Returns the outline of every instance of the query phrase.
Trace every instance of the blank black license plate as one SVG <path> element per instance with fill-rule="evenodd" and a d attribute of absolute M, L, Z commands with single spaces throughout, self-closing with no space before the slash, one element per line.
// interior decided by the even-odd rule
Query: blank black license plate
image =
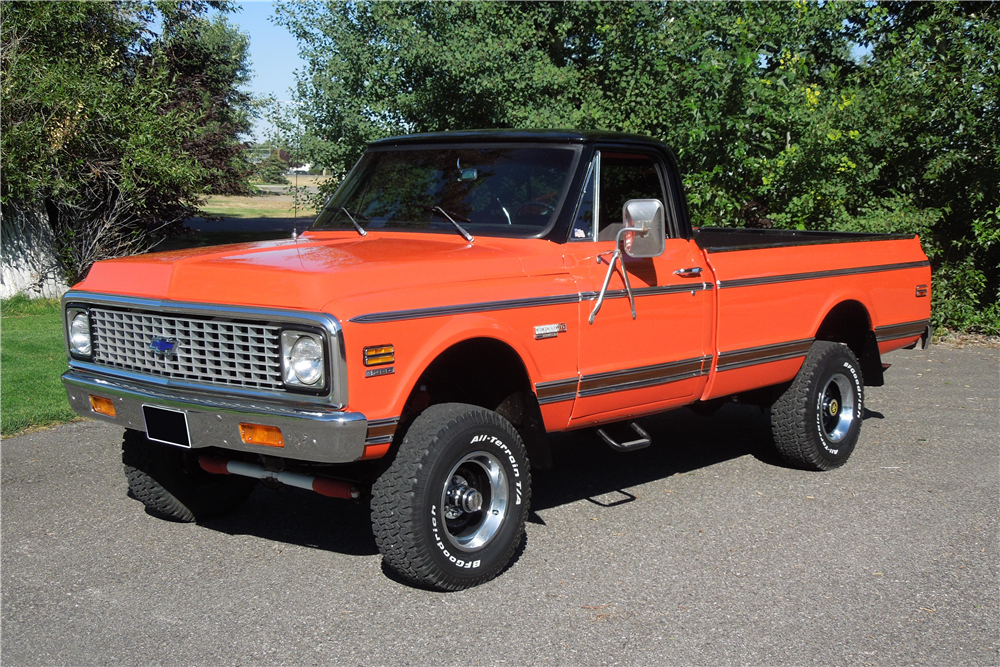
<path fill-rule="evenodd" d="M 188 448 L 191 446 L 190 441 L 186 413 L 147 405 L 143 405 L 142 409 L 146 427 L 146 434 L 149 439 Z"/>

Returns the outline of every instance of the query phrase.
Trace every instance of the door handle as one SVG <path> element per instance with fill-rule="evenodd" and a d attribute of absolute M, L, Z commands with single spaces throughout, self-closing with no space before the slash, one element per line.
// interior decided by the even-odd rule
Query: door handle
<path fill-rule="evenodd" d="M 702 267 L 693 267 L 691 268 L 686 268 L 675 270 L 674 273 L 679 276 L 684 277 L 700 277 L 702 271 Z"/>

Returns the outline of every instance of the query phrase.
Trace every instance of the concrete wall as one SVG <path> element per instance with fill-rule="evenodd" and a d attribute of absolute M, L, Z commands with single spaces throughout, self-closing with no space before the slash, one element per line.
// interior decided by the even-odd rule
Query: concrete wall
<path fill-rule="evenodd" d="M 0 298 L 8 298 L 22 292 L 30 297 L 60 297 L 68 288 L 53 247 L 53 236 L 44 211 L 27 210 L 29 211 L 8 210 L 0 218 Z"/>

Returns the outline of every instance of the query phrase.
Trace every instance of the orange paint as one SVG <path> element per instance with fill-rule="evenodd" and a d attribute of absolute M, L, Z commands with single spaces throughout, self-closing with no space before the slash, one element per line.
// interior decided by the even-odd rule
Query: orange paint
<path fill-rule="evenodd" d="M 312 230 L 292 239 L 136 256 L 97 263 L 77 289 L 105 294 L 138 296 L 170 302 L 262 307 L 332 314 L 340 324 L 349 398 L 345 411 L 360 413 L 369 420 L 397 423 L 428 366 L 454 345 L 473 339 L 489 339 L 506 345 L 518 357 L 539 400 L 546 430 L 557 431 L 610 422 L 785 382 L 794 377 L 826 317 L 836 308 L 851 303 L 883 353 L 916 342 L 930 315 L 930 270 L 918 238 L 753 232 L 740 237 L 747 245 L 715 246 L 701 233 L 692 236 L 682 208 L 672 202 L 666 208 L 674 229 L 663 254 L 651 259 L 623 258 L 634 294 L 636 315 L 633 319 L 619 271 L 611 276 L 608 296 L 592 325 L 589 319 L 605 276 L 614 241 L 568 240 L 579 191 L 567 193 L 562 239 L 554 232 L 545 238 L 509 238 L 479 234 L 470 243 L 454 230 L 395 231 L 372 224 L 364 237 L 352 229 Z M 595 151 L 605 149 L 611 165 L 616 141 L 657 159 L 667 182 L 677 167 L 658 143 L 612 136 L 564 140 L 585 143 L 575 184 L 580 188 Z M 243 441 L 276 446 L 281 437 L 254 429 Z M 364 459 L 384 456 L 389 445 L 375 442 L 364 450 Z"/>
<path fill-rule="evenodd" d="M 652 260 L 624 260 L 636 298 L 636 320 L 632 319 L 627 298 L 607 298 L 593 325 L 587 322 L 608 265 L 596 261 L 597 254 L 614 248 L 613 242 L 559 244 L 537 239 L 478 238 L 471 246 L 456 234 L 371 232 L 363 239 L 353 232 L 307 232 L 298 239 L 138 256 L 98 263 L 78 289 L 111 293 L 127 288 L 128 293 L 170 300 L 277 307 L 330 313 L 340 321 L 348 362 L 349 410 L 362 412 L 371 420 L 399 417 L 420 375 L 435 358 L 456 343 L 475 338 L 491 338 L 509 345 L 522 360 L 533 385 L 583 378 L 581 393 L 541 407 L 546 428 L 553 431 L 596 424 L 787 381 L 795 375 L 805 355 L 722 371 L 716 368 L 726 355 L 814 337 L 822 320 L 836 304 L 854 300 L 867 310 L 871 328 L 929 319 L 930 297 L 916 297 L 917 284 L 930 284 L 930 267 L 851 273 L 862 268 L 926 261 L 917 239 L 894 240 L 705 253 L 694 241 L 668 240 L 665 254 Z M 704 373 L 632 389 L 624 382 L 586 396 L 587 379 L 628 371 L 644 382 L 643 369 L 705 358 Z M 392 374 L 366 376 L 365 349 L 389 344 L 393 344 Z M 564 330 L 549 338 L 536 339 L 535 326 L 566 324 Z M 692 265 L 705 268 L 699 279 L 678 277 L 673 271 Z M 882 353 L 914 342 L 912 336 L 878 343 Z M 842 276 L 794 279 L 821 271 L 842 271 Z M 624 289 L 616 272 L 608 289 Z M 561 303 L 545 303 L 549 297 L 565 297 Z M 541 305 L 517 306 L 534 298 Z M 762 284 L 729 285 L 762 279 Z"/>

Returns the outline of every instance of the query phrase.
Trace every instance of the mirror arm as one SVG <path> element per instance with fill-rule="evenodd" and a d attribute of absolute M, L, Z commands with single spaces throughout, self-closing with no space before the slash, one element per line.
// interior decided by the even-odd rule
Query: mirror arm
<path fill-rule="evenodd" d="M 627 272 L 625 269 L 623 260 L 620 253 L 619 256 L 619 270 L 623 278 L 623 280 L 630 304 L 632 320 L 636 320 L 636 313 L 634 297 L 631 288 Z"/>
<path fill-rule="evenodd" d="M 589 324 L 593 324 L 597 314 L 602 306 L 611 277 L 617 263 L 621 254 L 621 250 L 616 248 L 613 253 L 603 284 L 597 298 L 596 304 L 589 317 Z M 600 261 L 600 254 L 597 259 Z"/>
<path fill-rule="evenodd" d="M 642 227 L 623 227 L 616 236 L 616 248 L 613 252 L 605 278 L 594 308 L 589 318 L 589 323 L 593 324 L 597 314 L 601 308 L 613 273 L 617 264 L 622 277 L 630 304 L 632 319 L 636 319 L 635 303 L 628 276 L 622 258 L 622 252 L 620 246 L 622 233 L 634 232 L 641 236 L 648 234 L 648 228 Z M 600 253 L 597 258 L 598 264 L 601 260 L 601 256 L 607 253 Z"/>

